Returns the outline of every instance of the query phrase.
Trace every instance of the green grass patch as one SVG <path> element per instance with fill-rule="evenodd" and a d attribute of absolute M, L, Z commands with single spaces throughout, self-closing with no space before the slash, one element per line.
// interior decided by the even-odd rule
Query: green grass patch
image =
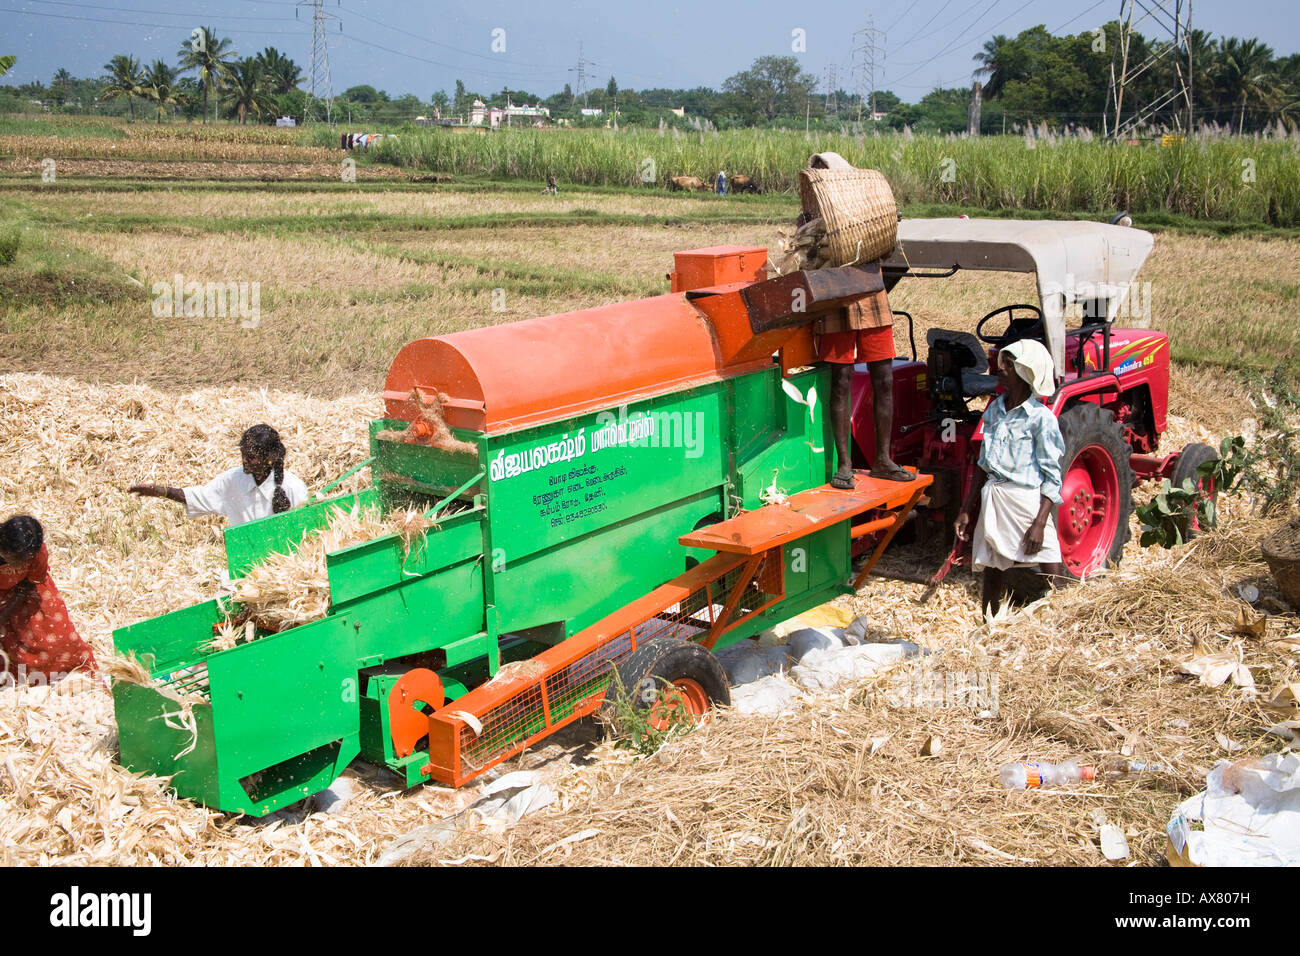
<path fill-rule="evenodd" d="M 125 139 L 127 134 L 122 126 L 106 122 L 75 124 L 52 122 L 48 119 L 7 116 L 0 116 L 0 136 L 11 135 L 51 136 L 61 138 L 83 138 L 88 137 L 112 139 Z"/>
<path fill-rule="evenodd" d="M 27 307 L 58 308 L 71 304 L 109 302 L 121 300 L 142 300 L 146 297 L 143 286 L 131 281 L 116 264 L 71 245 L 52 238 L 37 225 L 19 222 L 10 228 L 19 238 L 13 259 L 0 268 L 0 310 L 19 310 Z"/>
<path fill-rule="evenodd" d="M 0 230 L 0 265 L 9 266 L 15 261 L 21 242 L 21 229 L 16 225 L 11 225 Z"/>

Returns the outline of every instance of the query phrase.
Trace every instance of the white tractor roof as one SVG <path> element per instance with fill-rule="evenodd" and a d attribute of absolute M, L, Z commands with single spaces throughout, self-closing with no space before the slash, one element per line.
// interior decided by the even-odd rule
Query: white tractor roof
<path fill-rule="evenodd" d="M 1041 306 L 1044 313 L 1047 343 L 1059 374 L 1064 374 L 1064 304 L 1099 299 L 1108 301 L 1108 320 L 1113 318 L 1129 287 L 1155 244 L 1151 233 L 1130 227 L 1085 221 L 1014 220 L 940 218 L 936 219 L 904 219 L 899 223 L 898 244 L 892 254 L 883 261 L 886 266 L 928 270 L 960 269 L 1036 273 Z"/>

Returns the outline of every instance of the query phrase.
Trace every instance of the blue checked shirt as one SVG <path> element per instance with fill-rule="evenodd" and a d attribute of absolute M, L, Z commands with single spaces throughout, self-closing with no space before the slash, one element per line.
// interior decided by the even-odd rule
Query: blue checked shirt
<path fill-rule="evenodd" d="M 984 435 L 978 464 L 989 476 L 1032 488 L 1039 488 L 1042 495 L 1058 505 L 1062 503 L 1060 492 L 1062 483 L 1060 460 L 1064 452 L 1064 444 L 1056 416 L 1033 395 L 1008 413 L 1004 396 L 999 395 L 990 402 L 983 416 Z"/>

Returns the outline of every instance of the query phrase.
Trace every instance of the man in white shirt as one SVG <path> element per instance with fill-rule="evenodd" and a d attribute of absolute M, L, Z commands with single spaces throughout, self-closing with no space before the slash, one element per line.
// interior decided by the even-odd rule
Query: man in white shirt
<path fill-rule="evenodd" d="M 133 485 L 128 491 L 146 497 L 163 497 L 185 506 L 187 517 L 193 518 L 209 514 L 221 514 L 234 526 L 282 512 L 305 503 L 308 497 L 306 485 L 301 479 L 284 469 L 285 448 L 277 432 L 268 425 L 256 425 L 244 432 L 240 442 L 242 465 L 224 472 L 205 484 L 182 489 L 163 485 Z"/>

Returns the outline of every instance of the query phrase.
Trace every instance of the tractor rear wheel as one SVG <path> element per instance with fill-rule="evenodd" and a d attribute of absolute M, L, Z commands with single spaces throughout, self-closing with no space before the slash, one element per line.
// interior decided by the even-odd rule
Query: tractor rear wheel
<path fill-rule="evenodd" d="M 1203 478 L 1197 475 L 1197 468 L 1205 462 L 1218 460 L 1219 455 L 1213 448 L 1203 443 L 1190 443 L 1182 449 L 1177 459 L 1170 480 L 1174 488 L 1181 488 L 1185 479 L 1191 479 L 1193 485 L 1197 490 L 1198 505 L 1203 501 L 1212 501 L 1217 507 L 1217 489 L 1213 477 Z M 1194 513 L 1191 517 L 1183 540 L 1187 540 L 1204 531 L 1211 530 L 1217 522 L 1212 520 L 1204 527 L 1199 521 L 1199 516 Z M 1217 510 L 1211 509 L 1211 515 L 1217 515 Z"/>
<path fill-rule="evenodd" d="M 729 687 L 725 671 L 715 655 L 699 644 L 679 639 L 653 638 L 640 645 L 617 669 L 616 676 L 611 682 L 600 714 L 608 720 L 613 717 L 616 709 L 613 697 L 621 687 L 627 701 L 636 711 L 648 711 L 649 725 L 656 730 L 665 730 L 684 715 L 696 723 L 704 723 L 712 706 L 730 704 Z"/>
<path fill-rule="evenodd" d="M 1108 411 L 1088 401 L 1067 408 L 1059 419 L 1065 450 L 1061 460 L 1063 502 L 1057 513 L 1057 530 L 1066 578 L 1077 582 L 1104 567 L 1118 564 L 1130 533 L 1133 474 L 1121 426 Z M 1014 568 L 1007 571 L 1006 584 L 1015 600 L 1027 602 L 1043 596 L 1048 590 L 1048 580 L 1031 568 Z"/>
<path fill-rule="evenodd" d="M 1062 504 L 1058 510 L 1057 526 L 1065 571 L 1070 578 L 1078 580 L 1110 565 L 1118 565 L 1130 534 L 1133 476 L 1130 460 L 1130 448 L 1124 440 L 1122 427 L 1106 409 L 1089 402 L 1082 402 L 1065 410 L 1059 421 L 1065 447 L 1062 463 Z"/>

